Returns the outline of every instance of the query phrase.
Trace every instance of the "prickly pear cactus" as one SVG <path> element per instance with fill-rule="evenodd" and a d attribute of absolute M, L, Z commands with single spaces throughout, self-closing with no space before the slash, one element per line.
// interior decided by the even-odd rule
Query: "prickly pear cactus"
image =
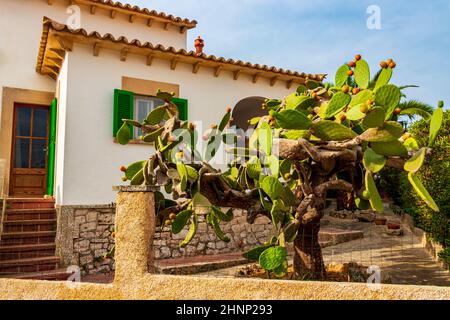
<path fill-rule="evenodd" d="M 386 167 L 394 167 L 408 172 L 412 187 L 433 210 L 440 210 L 415 174 L 421 168 L 442 123 L 441 104 L 431 119 L 430 140 L 429 147 L 418 150 L 417 143 L 406 133 L 402 124 L 397 121 L 400 100 L 403 95 L 400 88 L 389 82 L 396 64 L 390 59 L 381 63 L 382 70 L 371 81 L 368 63 L 358 54 L 354 60 L 340 67 L 336 73 L 336 84 L 325 84 L 310 80 L 299 86 L 295 92 L 283 99 L 267 99 L 262 107 L 268 115 L 248 120 L 254 130 L 247 134 L 248 139 L 234 128 L 230 128 L 231 112 L 229 107 L 218 125 L 213 124 L 207 132 L 200 133 L 192 122 L 180 121 L 176 105 L 171 102 L 173 94 L 158 91 L 157 96 L 165 101 L 164 105 L 151 111 L 143 124 L 126 118 L 118 136 L 120 143 L 127 143 L 130 136 L 130 125 L 140 128 L 143 132 L 142 141 L 154 144 L 155 152 L 146 160 L 134 163 L 125 168 L 123 180 L 128 181 L 133 185 L 144 184 L 162 187 L 166 194 L 155 192 L 158 226 L 170 226 L 176 235 L 186 228 L 188 233 L 179 246 L 186 246 L 196 235 L 199 215 L 203 215 L 220 240 L 227 242 L 231 240 L 229 235 L 222 231 L 221 225 L 233 219 L 233 208 L 246 209 L 248 214 L 247 219 L 251 224 L 258 215 L 266 215 L 272 222 L 277 233 L 263 244 L 244 253 L 245 258 L 257 261 L 273 276 L 283 276 L 287 271 L 287 243 L 294 242 L 295 251 L 294 268 L 297 275 L 309 275 L 320 280 L 323 270 L 323 262 L 317 236 L 327 193 L 331 188 L 344 191 L 351 195 L 358 208 L 371 207 L 379 213 L 383 213 L 383 204 L 376 184 L 377 174 Z M 220 150 L 227 151 L 227 171 L 216 170 L 211 162 Z"/>

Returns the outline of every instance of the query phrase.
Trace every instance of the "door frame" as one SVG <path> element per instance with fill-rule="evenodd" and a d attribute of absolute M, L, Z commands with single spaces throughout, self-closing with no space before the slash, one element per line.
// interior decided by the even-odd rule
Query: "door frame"
<path fill-rule="evenodd" d="M 55 92 L 39 91 L 35 90 L 7 87 L 2 87 L 2 101 L 0 131 L 0 159 L 6 159 L 5 168 L 5 193 L 9 194 L 10 175 L 12 142 L 14 104 L 19 103 L 37 105 L 50 106 L 55 95 Z"/>
<path fill-rule="evenodd" d="M 11 181 L 11 186 L 9 189 L 9 196 L 15 196 L 11 193 L 14 189 L 14 183 L 11 177 L 15 173 L 12 171 L 26 172 L 30 170 L 43 173 L 43 179 L 44 183 L 42 195 L 15 195 L 22 197 L 43 197 L 47 192 L 48 159 L 48 151 L 50 136 L 50 113 L 51 105 L 45 105 L 25 103 L 14 103 L 13 120 L 12 136 L 11 149 L 9 181 Z M 17 122 L 16 119 L 16 112 L 18 108 L 24 108 L 26 107 L 30 107 L 34 109 L 43 109 L 47 110 L 46 137 L 45 139 L 36 139 L 39 140 L 46 140 L 46 148 L 45 163 L 44 168 L 14 168 L 15 146 L 16 135 L 15 134 Z M 30 135 L 29 158 L 28 160 L 30 165 L 32 159 L 32 149 L 33 135 L 32 137 L 33 130 L 34 110 L 30 120 Z"/>

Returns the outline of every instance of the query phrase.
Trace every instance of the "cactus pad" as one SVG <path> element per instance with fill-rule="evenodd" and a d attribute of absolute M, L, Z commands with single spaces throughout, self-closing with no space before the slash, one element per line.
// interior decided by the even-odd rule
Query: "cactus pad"
<path fill-rule="evenodd" d="M 310 128 L 313 122 L 301 112 L 296 110 L 290 109 L 286 109 L 274 115 L 276 119 L 277 123 L 281 128 L 286 129 L 306 130 Z"/>
<path fill-rule="evenodd" d="M 349 77 L 347 72 L 351 69 L 349 67 L 347 64 L 343 64 L 337 71 L 335 77 L 335 83 L 336 87 L 341 88 L 347 81 L 348 77 Z"/>
<path fill-rule="evenodd" d="M 371 148 L 377 153 L 381 155 L 388 156 L 406 156 L 408 151 L 407 150 L 400 141 L 396 140 L 395 141 L 385 142 L 372 142 L 371 144 Z"/>
<path fill-rule="evenodd" d="M 379 172 L 385 166 L 386 162 L 386 158 L 382 155 L 378 154 L 368 147 L 364 153 L 363 162 L 363 164 L 365 168 L 373 173 Z"/>
<path fill-rule="evenodd" d="M 347 94 L 342 92 L 337 92 L 339 93 L 334 94 L 329 103 L 325 111 L 325 118 L 330 118 L 334 116 L 344 109 L 349 103 L 350 103 L 351 99 L 350 95 Z"/>
<path fill-rule="evenodd" d="M 376 104 L 383 107 L 386 113 L 385 119 L 387 120 L 390 119 L 395 109 L 398 105 L 400 101 L 401 97 L 401 93 L 398 87 L 394 85 L 389 84 L 381 87 L 376 91 L 375 96 L 375 100 Z"/>
<path fill-rule="evenodd" d="M 403 129 L 402 125 L 396 122 L 390 121 L 386 123 L 382 128 L 371 128 L 367 130 L 359 136 L 364 140 L 371 142 L 388 142 L 398 140 L 403 134 Z"/>
<path fill-rule="evenodd" d="M 355 81 L 359 87 L 363 89 L 367 89 L 369 85 L 370 81 L 370 71 L 369 66 L 365 60 L 362 59 L 356 62 L 356 66 L 354 71 L 354 75 Z"/>
<path fill-rule="evenodd" d="M 314 123 L 312 129 L 313 135 L 319 138 L 324 141 L 339 141 L 346 140 L 354 138 L 357 134 L 349 128 L 345 126 L 329 120 L 323 120 L 318 122 Z"/>
<path fill-rule="evenodd" d="M 389 83 L 390 80 L 392 75 L 392 70 L 389 66 L 388 68 L 383 68 L 380 73 L 377 79 L 374 91 L 378 90 L 379 88 Z"/>
<path fill-rule="evenodd" d="M 369 201 L 372 207 L 372 208 L 378 212 L 384 212 L 384 210 L 382 200 L 379 194 L 374 181 L 372 175 L 370 171 L 366 171 L 365 180 L 365 185 L 369 195 Z"/>
<path fill-rule="evenodd" d="M 365 127 L 372 128 L 382 127 L 384 123 L 385 117 L 385 113 L 383 108 L 379 107 L 375 107 L 367 114 L 362 123 Z"/>

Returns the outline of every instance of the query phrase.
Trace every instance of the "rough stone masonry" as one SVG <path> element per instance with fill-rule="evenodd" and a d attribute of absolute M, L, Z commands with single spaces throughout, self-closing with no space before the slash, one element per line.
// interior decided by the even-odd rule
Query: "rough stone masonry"
<path fill-rule="evenodd" d="M 114 241 L 112 234 L 115 222 L 115 206 L 111 204 L 102 206 L 63 206 L 58 209 L 58 238 L 57 243 L 58 251 L 64 265 L 78 265 L 84 273 L 88 274 L 109 272 L 115 269 L 114 259 L 104 259 L 103 256 L 113 248 Z M 153 245 L 155 259 L 162 259 L 188 257 L 203 255 L 214 255 L 235 252 L 242 252 L 266 241 L 273 230 L 268 218 L 260 217 L 251 225 L 246 222 L 246 213 L 241 210 L 234 210 L 234 219 L 230 222 L 221 224 L 222 229 L 231 240 L 228 244 L 217 238 L 213 230 L 204 220 L 204 216 L 200 215 L 197 233 L 193 240 L 184 248 L 180 248 L 179 244 L 184 238 L 188 230 L 188 226 L 178 235 L 172 234 L 169 227 L 157 228 Z"/>

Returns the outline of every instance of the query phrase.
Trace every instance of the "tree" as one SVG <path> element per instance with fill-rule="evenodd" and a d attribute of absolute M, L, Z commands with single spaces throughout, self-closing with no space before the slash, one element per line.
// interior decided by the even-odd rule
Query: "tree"
<path fill-rule="evenodd" d="M 268 112 L 267 116 L 248 120 L 256 129 L 246 136 L 230 127 L 231 111 L 229 107 L 219 125 L 213 125 L 200 139 L 196 128 L 192 123 L 179 120 L 177 107 L 171 102 L 173 95 L 158 91 L 157 96 L 165 101 L 165 105 L 154 109 L 142 123 L 126 119 L 117 134 L 118 141 L 125 145 L 131 137 L 131 126 L 140 127 L 145 134 L 142 141 L 155 143 L 156 152 L 147 160 L 134 163 L 123 169 L 126 180 L 130 180 L 132 185 L 142 184 L 164 186 L 166 192 L 172 194 L 172 199 L 166 199 L 160 191 L 155 194 L 158 225 L 172 225 L 172 233 L 178 233 L 190 222 L 189 232 L 180 245 L 186 246 L 196 234 L 199 214 L 206 214 L 206 219 L 221 240 L 230 241 L 221 229 L 220 222 L 232 220 L 234 207 L 247 210 L 247 222 L 252 223 L 259 214 L 270 218 L 277 234 L 262 245 L 243 253 L 247 258 L 258 260 L 262 267 L 279 277 L 287 272 L 287 256 L 286 243 L 294 242 L 294 272 L 300 278 L 323 279 L 324 265 L 318 235 L 328 190 L 333 189 L 351 193 L 358 208 L 372 208 L 378 212 L 383 212 L 382 202 L 374 182 L 374 176 L 385 167 L 393 167 L 407 171 L 412 186 L 423 200 L 435 211 L 439 209 L 415 174 L 421 166 L 429 148 L 415 149 L 415 142 L 395 119 L 400 113 L 401 90 L 389 82 L 395 64 L 391 61 L 382 67 L 375 82 L 370 83 L 370 72 L 367 62 L 357 55 L 355 60 L 341 66 L 337 71 L 334 85 L 308 80 L 293 93 L 283 99 L 267 99 L 263 106 Z M 229 155 L 227 170 L 223 172 L 213 167 L 211 161 L 224 144 Z M 429 144 L 431 148 L 442 121 L 442 102 L 432 117 Z M 201 150 L 198 146 L 202 139 L 206 147 Z M 225 213 L 222 208 L 230 208 Z"/>

